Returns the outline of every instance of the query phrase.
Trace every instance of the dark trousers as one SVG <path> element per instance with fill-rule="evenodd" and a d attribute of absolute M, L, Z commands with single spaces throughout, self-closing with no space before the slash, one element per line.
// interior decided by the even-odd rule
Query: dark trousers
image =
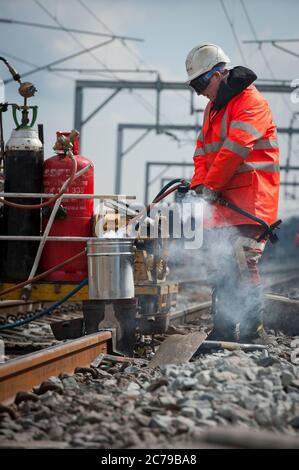
<path fill-rule="evenodd" d="M 215 339 L 231 341 L 248 341 L 258 336 L 263 324 L 263 293 L 258 268 L 258 263 L 262 255 L 266 242 L 257 242 L 256 239 L 262 230 L 259 226 L 251 225 L 242 225 L 233 227 L 216 228 L 205 233 L 204 242 L 209 267 L 210 279 L 213 289 L 213 305 L 212 310 L 214 321 L 214 330 L 211 336 Z"/>

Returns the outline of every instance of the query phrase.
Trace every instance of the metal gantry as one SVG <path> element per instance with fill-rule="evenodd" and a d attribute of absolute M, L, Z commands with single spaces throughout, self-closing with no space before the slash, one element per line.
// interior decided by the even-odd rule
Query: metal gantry
<path fill-rule="evenodd" d="M 156 121 L 155 125 L 157 133 L 159 133 L 160 119 L 160 106 L 161 92 L 166 90 L 183 91 L 188 92 L 190 96 L 190 112 L 194 111 L 191 104 L 192 102 L 192 90 L 188 88 L 184 82 L 166 82 L 159 79 L 159 74 L 156 81 L 115 80 L 77 80 L 75 87 L 75 104 L 74 127 L 81 133 L 83 126 L 99 111 L 122 90 L 154 90 L 156 93 L 156 111 L 155 115 Z M 100 88 L 113 90 L 112 94 L 96 107 L 85 120 L 83 117 L 83 107 L 84 89 L 87 88 Z"/>
<path fill-rule="evenodd" d="M 264 44 L 270 44 L 274 47 L 282 51 L 298 58 L 299 54 L 294 51 L 281 46 L 277 43 L 298 43 L 299 39 L 295 38 L 286 38 L 284 39 L 270 39 L 256 40 L 244 40 L 243 43 L 254 44 L 258 44 L 259 48 L 260 47 Z"/>
<path fill-rule="evenodd" d="M 168 90 L 188 92 L 190 99 L 190 114 L 197 114 L 203 110 L 194 108 L 194 93 L 184 82 L 170 81 L 163 81 L 157 74 L 157 79 L 153 81 L 125 80 L 77 80 L 75 87 L 75 100 L 74 127 L 80 132 L 82 141 L 82 128 L 117 95 L 123 90 L 152 90 L 156 93 L 155 123 L 119 123 L 117 129 L 116 173 L 115 180 L 115 192 L 119 193 L 121 190 L 123 158 L 138 144 L 153 131 L 157 134 L 165 134 L 171 135 L 170 130 L 183 131 L 192 131 L 196 133 L 200 130 L 201 126 L 198 124 L 161 124 L 161 92 Z M 83 115 L 84 89 L 98 88 L 112 90 L 111 94 L 100 103 L 84 118 Z M 255 84 L 260 91 L 266 93 L 291 93 L 294 89 L 290 80 L 265 80 L 257 80 Z M 147 162 L 146 170 L 145 191 L 145 198 L 147 203 L 150 184 L 147 173 L 149 171 L 150 165 L 163 163 L 164 165 L 193 166 L 193 163 L 155 162 Z M 133 130 L 142 131 L 136 140 L 124 150 L 124 132 Z M 288 134 L 289 138 L 289 146 L 293 134 L 299 134 L 299 128 L 293 128 L 294 120 L 289 127 L 278 127 L 278 133 Z M 287 172 L 296 168 L 289 165 L 290 161 L 289 157 L 286 167 L 281 167 Z M 292 186 L 295 184 L 286 182 L 281 183 L 286 186 Z"/>
<path fill-rule="evenodd" d="M 121 187 L 122 179 L 122 169 L 123 159 L 126 154 L 130 151 L 153 130 L 156 130 L 156 125 L 152 124 L 130 123 L 125 124 L 119 124 L 117 132 L 117 141 L 116 164 L 116 171 L 115 188 L 115 192 L 118 193 Z M 170 131 L 168 130 L 186 131 L 190 131 L 199 132 L 201 127 L 196 126 L 192 125 L 180 125 L 171 124 L 167 125 L 159 125 L 159 132 L 160 134 Z M 127 130 L 143 130 L 143 132 L 127 149 L 123 150 L 124 132 Z"/>
<path fill-rule="evenodd" d="M 93 117 L 122 90 L 152 90 L 156 92 L 156 129 L 159 134 L 160 116 L 160 104 L 161 92 L 168 90 L 189 92 L 190 98 L 190 112 L 192 115 L 195 111 L 194 106 L 194 93 L 184 82 L 166 81 L 161 80 L 158 75 L 156 81 L 118 80 L 77 80 L 75 83 L 75 102 L 74 127 L 81 133 L 83 126 Z M 83 108 L 84 90 L 87 88 L 97 88 L 114 90 L 110 96 L 109 96 L 92 111 L 87 118 L 83 118 Z M 257 80 L 256 86 L 261 92 L 278 93 L 291 93 L 294 89 L 291 84 L 291 81 L 285 80 Z"/>

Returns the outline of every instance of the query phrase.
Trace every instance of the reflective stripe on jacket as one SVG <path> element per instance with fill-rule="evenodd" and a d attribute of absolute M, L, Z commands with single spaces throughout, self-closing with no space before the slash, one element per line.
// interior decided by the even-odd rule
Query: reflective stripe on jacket
<path fill-rule="evenodd" d="M 279 151 L 275 125 L 267 101 L 252 84 L 230 100 L 228 104 L 218 111 L 214 110 L 211 102 L 207 105 L 204 116 L 203 126 L 198 136 L 194 157 L 194 173 L 191 184 L 191 189 L 201 184 L 221 193 L 224 198 L 271 224 L 277 220 L 277 216 L 279 189 Z M 211 210 L 212 214 L 206 222 L 206 226 L 219 226 L 255 223 L 225 207 L 214 204 Z"/>

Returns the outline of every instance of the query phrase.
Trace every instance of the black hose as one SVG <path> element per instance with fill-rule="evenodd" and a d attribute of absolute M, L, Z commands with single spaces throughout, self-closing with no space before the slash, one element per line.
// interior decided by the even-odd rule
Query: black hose
<path fill-rule="evenodd" d="M 154 199 L 153 202 L 159 197 L 169 188 L 174 184 L 178 183 L 182 183 L 186 181 L 185 180 L 180 178 L 176 178 L 168 182 L 159 192 Z"/>
<path fill-rule="evenodd" d="M 146 212 L 146 216 L 149 216 L 152 206 L 152 204 L 156 204 L 155 203 L 160 201 L 161 196 L 172 186 L 177 183 L 186 184 L 187 184 L 187 181 L 183 179 L 179 178 L 177 178 L 168 182 L 159 192 L 155 197 L 152 202 L 152 203 L 147 206 Z M 135 227 L 136 232 L 139 228 L 141 221 L 145 218 L 145 214 L 138 222 Z"/>
<path fill-rule="evenodd" d="M 4 62 L 12 76 L 14 80 L 19 82 L 20 83 L 21 83 L 20 78 L 21 78 L 20 75 L 13 66 L 9 63 L 5 57 L 1 56 L 0 55 L 0 60 Z"/>
<path fill-rule="evenodd" d="M 56 302 L 42 311 L 35 314 L 29 318 L 21 320 L 16 321 L 15 323 L 0 325 L 0 331 L 5 330 L 13 329 L 27 324 L 31 322 L 49 314 L 65 302 L 74 295 L 86 285 L 88 284 L 88 279 L 86 278 L 69 293 L 60 300 Z"/>
<path fill-rule="evenodd" d="M 230 202 L 221 197 L 216 201 L 220 204 L 231 209 L 232 210 L 258 223 L 264 227 L 264 231 L 257 239 L 258 243 L 267 238 L 268 238 L 272 244 L 276 243 L 279 240 L 277 234 L 273 230 L 279 229 L 279 225 L 283 222 L 280 219 L 270 225 L 262 219 L 259 218 Z"/>

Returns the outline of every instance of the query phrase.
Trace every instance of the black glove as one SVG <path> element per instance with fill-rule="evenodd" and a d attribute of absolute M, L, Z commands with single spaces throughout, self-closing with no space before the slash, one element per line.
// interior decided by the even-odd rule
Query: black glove
<path fill-rule="evenodd" d="M 203 185 L 202 194 L 203 199 L 208 202 L 216 202 L 219 197 L 219 193 Z"/>
<path fill-rule="evenodd" d="M 201 184 L 199 185 L 194 188 L 193 189 L 197 195 L 202 196 L 203 191 L 204 187 L 204 186 L 205 185 Z"/>

